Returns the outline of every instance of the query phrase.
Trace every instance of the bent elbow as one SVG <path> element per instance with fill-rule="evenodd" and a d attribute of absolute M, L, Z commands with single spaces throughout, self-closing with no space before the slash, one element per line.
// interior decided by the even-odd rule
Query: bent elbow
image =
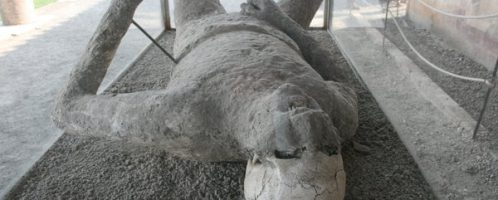
<path fill-rule="evenodd" d="M 62 101 L 58 101 L 56 104 L 55 108 L 52 112 L 51 115 L 51 119 L 56 126 L 56 127 L 60 129 L 64 129 L 66 124 L 64 118 L 66 117 L 63 117 L 67 114 L 68 110 L 67 107 Z"/>

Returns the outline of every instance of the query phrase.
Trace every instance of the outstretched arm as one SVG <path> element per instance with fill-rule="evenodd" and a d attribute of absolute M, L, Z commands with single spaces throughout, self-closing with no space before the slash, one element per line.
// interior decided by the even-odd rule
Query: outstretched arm
<path fill-rule="evenodd" d="M 95 95 L 105 75 L 110 64 L 123 37 L 126 33 L 131 23 L 132 18 L 137 7 L 141 2 L 143 0 L 113 0 L 109 8 L 102 19 L 96 31 L 90 41 L 84 53 L 71 73 L 69 81 L 63 94 L 63 99 L 70 99 L 76 96 L 87 95 Z"/>
<path fill-rule="evenodd" d="M 165 98 L 171 98 L 162 92 L 144 92 L 128 94 L 110 95 L 96 95 L 98 89 L 116 52 L 122 38 L 130 26 L 135 10 L 142 0 L 113 0 L 107 12 L 101 21 L 96 32 L 91 39 L 84 54 L 71 73 L 69 81 L 59 97 L 53 117 L 54 121 L 59 128 L 64 128 L 67 132 L 105 136 L 112 136 L 145 139 L 147 133 L 154 131 L 160 131 L 163 117 L 166 111 Z"/>
<path fill-rule="evenodd" d="M 334 62 L 329 51 L 320 47 L 318 42 L 301 26 L 284 13 L 273 0 L 248 0 L 248 2 L 241 5 L 242 9 L 242 14 L 253 16 L 259 19 L 264 20 L 283 31 L 284 32 L 295 41 L 301 50 L 305 60 L 326 80 L 331 80 L 343 82 L 345 79 L 345 70 L 337 67 L 337 65 L 333 65 Z"/>

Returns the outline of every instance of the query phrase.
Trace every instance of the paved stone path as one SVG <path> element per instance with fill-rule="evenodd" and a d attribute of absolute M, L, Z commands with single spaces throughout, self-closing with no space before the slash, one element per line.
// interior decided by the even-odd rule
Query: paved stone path
<path fill-rule="evenodd" d="M 69 74 L 85 47 L 110 1 L 102 0 L 59 0 L 58 2 L 37 10 L 37 20 L 30 25 L 10 27 L 0 26 L 0 190 L 0 199 L 9 189 L 58 138 L 62 132 L 53 126 L 49 114 L 53 110 L 54 98 L 63 85 Z M 103 85 L 108 83 L 150 42 L 149 42 L 136 28 L 132 27 L 124 39 L 106 78 Z M 139 8 L 135 17 L 137 22 L 148 29 L 152 35 L 158 35 L 161 31 L 159 0 L 145 0 Z"/>

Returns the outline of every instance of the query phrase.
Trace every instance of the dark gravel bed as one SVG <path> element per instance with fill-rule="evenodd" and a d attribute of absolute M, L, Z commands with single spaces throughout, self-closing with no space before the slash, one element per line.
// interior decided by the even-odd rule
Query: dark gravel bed
<path fill-rule="evenodd" d="M 447 41 L 443 38 L 436 35 L 427 30 L 418 28 L 407 18 L 403 17 L 398 19 L 403 29 L 405 34 L 419 52 L 430 61 L 444 69 L 457 74 L 473 77 L 490 78 L 492 74 L 486 68 L 452 47 L 451 42 Z M 488 88 L 482 84 L 453 78 L 445 75 L 429 67 L 412 52 L 401 37 L 391 19 L 388 24 L 388 28 L 385 35 L 390 40 L 418 65 L 423 71 L 474 118 L 477 120 L 483 105 L 486 92 Z M 498 102 L 498 89 L 492 93 L 485 116 L 483 120 L 483 124 L 491 133 L 496 135 L 498 131 Z"/>
<path fill-rule="evenodd" d="M 154 148 L 97 138 L 93 138 L 64 134 L 34 166 L 12 190 L 6 199 L 242 199 L 245 163 L 207 163 L 183 160 L 173 157 L 166 152 Z M 436 199 L 413 160 L 370 93 L 361 86 L 350 72 L 350 84 L 356 89 L 359 96 L 360 126 L 354 140 L 357 148 L 353 148 L 353 142 L 349 142 L 344 145 L 343 154 L 347 176 L 347 199 Z M 168 60 L 154 59 L 154 57 L 164 57 L 156 48 L 151 48 L 149 52 L 130 69 L 117 84 L 107 91 L 114 92 L 129 92 L 164 87 L 168 80 L 159 80 L 157 74 L 169 72 Z M 348 65 L 330 37 L 325 31 L 312 31 L 315 37 L 331 50 L 337 65 Z M 173 39 L 172 34 L 168 33 L 160 42 L 170 49 Z"/>

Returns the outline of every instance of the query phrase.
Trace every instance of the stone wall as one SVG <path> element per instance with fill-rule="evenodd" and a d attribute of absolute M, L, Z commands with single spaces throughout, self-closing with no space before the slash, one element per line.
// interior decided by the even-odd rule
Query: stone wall
<path fill-rule="evenodd" d="M 498 18 L 486 19 L 459 19 L 438 14 L 425 6 L 416 0 L 410 0 L 408 8 L 408 15 L 411 20 L 421 27 L 431 30 L 444 38 L 454 47 L 460 50 L 489 69 L 493 69 L 498 57 Z M 498 5 L 497 0 L 422 0 L 435 7 L 448 12 L 461 15 L 486 15 L 498 13 Z"/>

